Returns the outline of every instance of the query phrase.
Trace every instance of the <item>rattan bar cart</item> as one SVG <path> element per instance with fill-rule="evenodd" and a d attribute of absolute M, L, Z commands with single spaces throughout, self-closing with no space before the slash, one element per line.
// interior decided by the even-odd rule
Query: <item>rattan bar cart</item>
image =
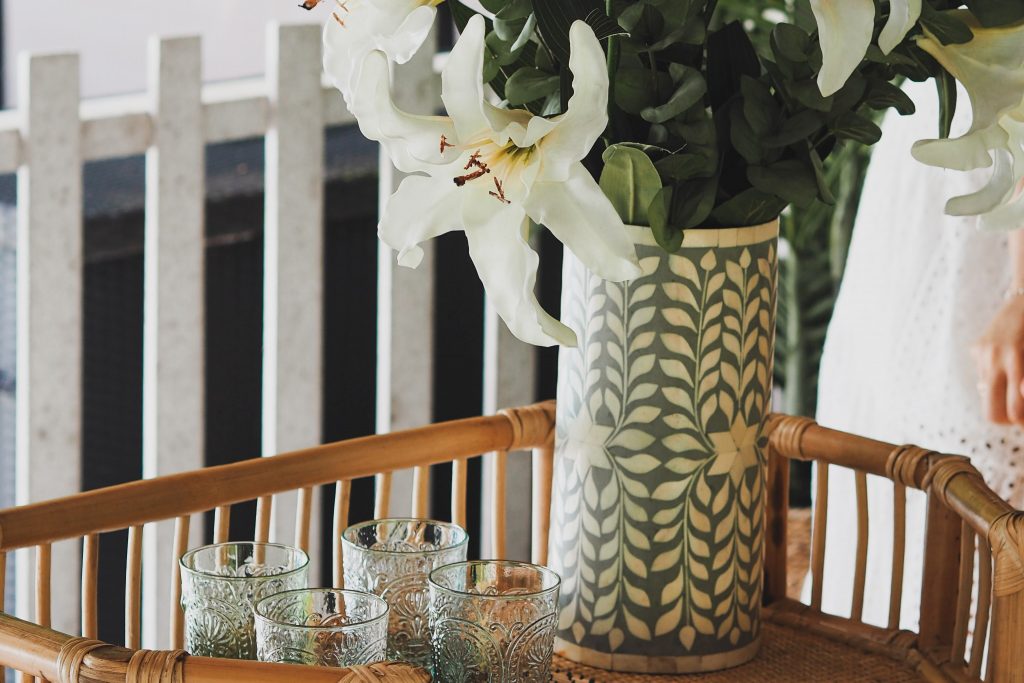
<path fill-rule="evenodd" d="M 612 674 L 556 659 L 554 680 L 631 681 L 649 680 L 742 681 L 1024 681 L 1024 515 L 996 497 L 965 458 L 886 444 L 825 429 L 804 418 L 773 416 L 770 425 L 764 640 L 761 654 L 751 663 L 729 671 L 691 676 L 651 676 Z M 345 670 L 189 657 L 180 650 L 183 634 L 176 574 L 171 596 L 171 641 L 165 651 L 140 650 L 141 540 L 145 523 L 176 519 L 174 557 L 185 552 L 191 517 L 215 509 L 215 541 L 226 540 L 231 505 L 258 498 L 256 535 L 265 541 L 275 494 L 299 489 L 297 543 L 307 547 L 311 515 L 311 487 L 335 482 L 334 539 L 347 524 L 351 479 L 377 474 L 377 511 L 387 510 L 391 472 L 416 467 L 413 513 L 425 514 L 429 465 L 453 460 L 452 520 L 465 523 L 467 458 L 496 452 L 493 538 L 499 555 L 504 547 L 505 462 L 511 451 L 533 451 L 533 560 L 545 563 L 553 460 L 554 405 L 547 403 L 390 434 L 355 439 L 292 453 L 100 489 L 61 499 L 0 511 L 0 586 L 7 552 L 36 546 L 36 626 L 0 612 L 0 665 L 22 672 L 22 678 L 61 682 L 201 683 L 252 682 L 426 681 L 426 673 L 391 663 Z M 859 620 L 864 593 L 867 543 L 867 473 L 894 480 L 895 520 L 901 520 L 907 486 L 927 491 L 928 507 L 920 633 L 898 631 L 903 562 L 894 562 L 890 628 L 870 627 Z M 828 466 L 849 466 L 858 472 L 858 507 L 850 531 L 857 536 L 853 620 L 820 613 Z M 786 597 L 788 459 L 816 460 L 820 465 L 811 553 L 812 601 L 809 607 Z M 126 587 L 126 648 L 96 641 L 98 533 L 129 529 Z M 82 539 L 81 637 L 49 630 L 52 542 Z M 893 557 L 902 558 L 905 532 L 896 524 Z M 341 553 L 337 545 L 332 549 L 335 584 L 341 581 Z M 979 589 L 972 599 L 975 568 Z M 987 644 L 987 671 L 981 670 Z"/>

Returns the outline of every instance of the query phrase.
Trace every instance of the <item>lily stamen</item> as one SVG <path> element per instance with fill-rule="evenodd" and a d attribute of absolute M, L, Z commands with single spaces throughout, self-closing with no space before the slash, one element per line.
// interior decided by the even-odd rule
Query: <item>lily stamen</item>
<path fill-rule="evenodd" d="M 351 11 L 347 5 L 348 0 L 335 0 L 335 4 L 346 13 L 351 13 Z"/>
<path fill-rule="evenodd" d="M 443 155 L 445 149 L 451 147 L 456 147 L 453 144 L 448 142 L 445 135 L 443 133 L 440 138 L 439 152 Z"/>
<path fill-rule="evenodd" d="M 345 23 L 336 12 L 332 12 L 332 18 L 343 28 L 347 28 Z"/>
<path fill-rule="evenodd" d="M 490 191 L 489 195 L 494 197 L 504 204 L 510 204 L 511 202 L 505 196 L 503 189 L 502 183 L 500 179 L 494 176 L 493 180 L 497 191 Z"/>
<path fill-rule="evenodd" d="M 487 168 L 486 164 L 480 161 L 481 152 L 478 150 L 472 153 L 472 154 L 464 167 L 464 170 L 468 170 L 472 167 Z"/>
<path fill-rule="evenodd" d="M 303 0 L 298 6 L 303 9 L 307 10 L 312 10 L 318 5 L 321 0 Z"/>
<path fill-rule="evenodd" d="M 456 185 L 460 187 L 464 186 L 468 182 L 476 179 L 490 173 L 492 171 L 485 165 L 483 165 L 472 173 L 456 177 L 453 180 Z"/>

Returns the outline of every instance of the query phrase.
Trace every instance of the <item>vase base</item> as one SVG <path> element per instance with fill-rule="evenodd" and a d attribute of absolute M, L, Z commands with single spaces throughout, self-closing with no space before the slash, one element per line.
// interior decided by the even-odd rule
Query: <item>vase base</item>
<path fill-rule="evenodd" d="M 734 651 L 704 655 L 670 656 L 651 656 L 636 654 L 619 654 L 602 652 L 573 644 L 556 637 L 554 653 L 564 658 L 583 665 L 615 672 L 662 674 L 676 673 L 680 674 L 716 671 L 731 668 L 748 662 L 756 656 L 760 647 L 760 635 L 754 641 Z"/>

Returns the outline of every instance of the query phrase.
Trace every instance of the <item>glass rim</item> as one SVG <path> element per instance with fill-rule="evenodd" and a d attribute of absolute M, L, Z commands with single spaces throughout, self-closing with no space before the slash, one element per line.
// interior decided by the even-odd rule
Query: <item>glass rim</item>
<path fill-rule="evenodd" d="M 479 599 L 513 601 L 534 599 L 547 596 L 559 590 L 562 580 L 558 573 L 544 566 L 521 561 L 505 560 L 470 560 L 448 564 L 434 569 L 428 574 L 428 586 L 451 595 Z M 451 588 L 438 582 L 434 575 L 446 570 L 451 571 L 455 568 L 468 568 L 472 566 L 487 566 L 528 568 L 543 577 L 550 577 L 554 579 L 554 583 L 549 587 L 527 593 L 519 593 L 507 595 L 496 594 L 490 595 Z"/>
<path fill-rule="evenodd" d="M 383 620 L 388 620 L 390 615 L 390 605 L 382 598 L 370 592 L 337 588 L 301 588 L 281 592 L 262 598 L 253 607 L 254 619 L 273 626 L 299 630 L 333 632 L 342 632 L 365 626 Z M 340 593 L 344 595 L 352 595 L 361 598 L 370 598 L 370 602 L 383 606 L 383 611 L 378 615 L 359 621 L 336 626 L 330 626 L 295 624 L 279 621 L 260 612 L 260 608 L 263 603 L 292 594 L 300 593 L 312 594 L 333 593 Z"/>
<path fill-rule="evenodd" d="M 212 544 L 197 547 L 187 551 L 179 559 L 179 565 L 182 571 L 194 575 L 232 581 L 242 581 L 267 580 L 289 576 L 308 568 L 310 561 L 309 554 L 299 547 L 276 543 L 248 541 L 237 541 Z M 227 576 L 216 574 L 189 566 L 185 561 L 193 557 L 201 551 L 218 549 L 244 545 L 267 548 L 284 549 L 297 555 L 301 561 L 298 565 L 286 571 L 276 574 L 243 577 L 235 576 Z"/>
<path fill-rule="evenodd" d="M 396 556 L 429 555 L 460 548 L 468 545 L 469 539 L 468 532 L 461 526 L 452 522 L 447 522 L 426 518 L 394 517 L 366 521 L 348 526 L 341 534 L 341 540 L 344 546 L 349 546 L 361 552 L 383 555 Z M 429 524 L 454 530 L 460 535 L 457 541 L 448 545 L 436 548 L 409 550 L 387 550 L 368 548 L 348 538 L 349 532 L 385 523 L 410 523 Z"/>

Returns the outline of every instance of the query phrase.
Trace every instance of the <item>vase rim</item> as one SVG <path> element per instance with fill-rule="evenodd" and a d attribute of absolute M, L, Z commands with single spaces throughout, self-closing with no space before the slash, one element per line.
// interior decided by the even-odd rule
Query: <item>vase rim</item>
<path fill-rule="evenodd" d="M 680 249 L 693 248 L 731 247 L 750 246 L 778 238 L 781 223 L 778 218 L 772 221 L 758 225 L 739 227 L 707 228 L 693 228 L 683 231 L 683 239 Z M 627 232 L 637 246 L 659 246 L 650 227 L 626 224 Z"/>

